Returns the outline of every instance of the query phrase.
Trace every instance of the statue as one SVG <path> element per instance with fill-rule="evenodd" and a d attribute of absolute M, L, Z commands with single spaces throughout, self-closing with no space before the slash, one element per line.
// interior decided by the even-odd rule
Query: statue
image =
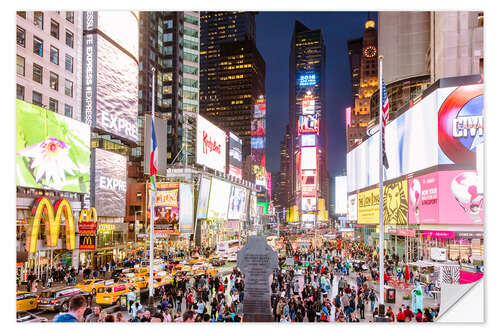
<path fill-rule="evenodd" d="M 412 311 L 413 313 L 417 313 L 418 308 L 419 309 L 423 312 L 423 297 L 422 290 L 421 286 L 419 282 L 415 281 L 415 288 L 412 290 L 411 295 L 411 299 L 412 305 L 411 303 Z"/>

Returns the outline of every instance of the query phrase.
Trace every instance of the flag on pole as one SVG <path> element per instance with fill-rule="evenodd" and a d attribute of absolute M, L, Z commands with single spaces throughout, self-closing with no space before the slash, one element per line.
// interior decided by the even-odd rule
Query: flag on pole
<path fill-rule="evenodd" d="M 151 142 L 150 163 L 150 171 L 151 189 L 152 191 L 156 191 L 155 177 L 157 173 L 158 169 L 157 170 L 158 164 L 158 150 L 154 124 L 154 114 L 152 114 L 152 131 Z"/>
<path fill-rule="evenodd" d="M 383 160 L 383 164 L 386 169 L 390 168 L 389 167 L 388 161 L 385 148 L 385 128 L 389 119 L 389 102 L 386 88 L 383 78 L 382 81 L 382 122 L 381 126 L 382 136 L 382 146 Z"/>

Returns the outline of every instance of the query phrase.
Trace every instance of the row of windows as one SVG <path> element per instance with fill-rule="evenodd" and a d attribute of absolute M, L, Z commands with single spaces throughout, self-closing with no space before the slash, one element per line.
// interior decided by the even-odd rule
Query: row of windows
<path fill-rule="evenodd" d="M 43 12 L 39 11 L 35 11 L 34 14 L 34 24 L 39 27 L 43 30 L 43 24 L 44 16 Z M 74 11 L 67 11 L 66 14 L 66 20 L 70 22 L 70 23 L 74 23 Z M 26 11 L 16 11 L 17 15 L 26 19 Z M 60 14 L 59 10 L 57 13 Z"/>
<path fill-rule="evenodd" d="M 57 39 L 59 39 L 59 23 L 51 18 L 50 31 L 50 35 Z M 34 24 L 38 27 L 43 30 L 43 12 L 35 12 Z M 74 40 L 74 34 L 70 31 L 66 29 L 65 41 L 66 45 L 67 45 L 73 48 Z M 70 17 L 72 21 L 71 22 L 73 23 L 74 18 L 73 14 Z M 19 34 L 19 30 L 20 28 L 18 26 L 18 36 Z M 66 12 L 68 13 L 74 13 L 72 12 Z M 25 14 L 23 17 L 25 18 Z"/>
<path fill-rule="evenodd" d="M 46 107 L 42 103 L 42 94 L 33 90 L 32 95 L 32 103 L 42 107 Z M 17 84 L 16 87 L 16 98 L 21 100 L 25 100 L 25 87 L 21 85 Z M 58 113 L 58 104 L 59 104 L 58 100 L 49 97 L 49 104 L 48 109 Z M 64 115 L 68 117 L 72 118 L 73 114 L 73 107 L 69 105 L 65 104 L 64 107 Z"/>

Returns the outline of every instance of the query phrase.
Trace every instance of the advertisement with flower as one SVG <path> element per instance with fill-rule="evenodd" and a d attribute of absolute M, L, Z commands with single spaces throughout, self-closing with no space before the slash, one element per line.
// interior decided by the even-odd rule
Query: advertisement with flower
<path fill-rule="evenodd" d="M 32 104 L 16 99 L 16 185 L 25 187 L 38 188 L 81 193 L 89 193 L 90 185 L 90 127 L 85 124 Z"/>

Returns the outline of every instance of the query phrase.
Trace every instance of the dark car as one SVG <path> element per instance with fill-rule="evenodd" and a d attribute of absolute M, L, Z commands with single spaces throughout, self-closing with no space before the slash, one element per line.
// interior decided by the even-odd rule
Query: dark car
<path fill-rule="evenodd" d="M 111 276 L 112 279 L 117 280 L 121 277 L 122 277 L 122 272 L 127 268 L 121 267 L 120 268 L 116 268 L 116 269 L 112 271 Z"/>
<path fill-rule="evenodd" d="M 225 260 L 222 258 L 213 258 L 210 260 L 210 264 L 213 266 L 221 266 L 225 265 Z"/>
<path fill-rule="evenodd" d="M 66 288 L 51 289 L 47 289 L 42 291 L 40 296 L 38 300 L 38 308 L 44 310 L 57 311 L 64 312 L 68 312 L 69 306 L 69 300 L 72 296 L 81 295 L 87 298 L 88 305 L 92 303 L 92 294 L 88 292 L 82 291 L 81 289 L 73 287 L 64 287 Z"/>
<path fill-rule="evenodd" d="M 46 322 L 49 321 L 45 318 L 37 316 L 36 315 L 26 311 L 18 311 L 16 314 L 16 321 L 19 322 Z"/>

